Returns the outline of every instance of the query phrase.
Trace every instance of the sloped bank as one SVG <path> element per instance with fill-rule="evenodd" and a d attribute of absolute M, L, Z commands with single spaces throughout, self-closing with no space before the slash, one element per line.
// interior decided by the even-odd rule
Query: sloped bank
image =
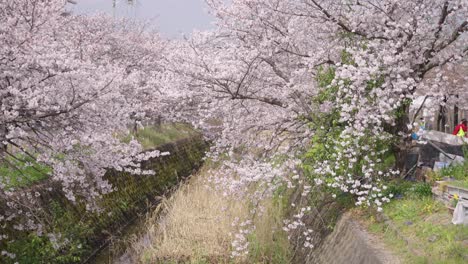
<path fill-rule="evenodd" d="M 85 260 L 99 248 L 120 229 L 135 219 L 136 215 L 145 211 L 150 203 L 155 203 L 155 198 L 179 182 L 181 178 L 188 176 L 202 165 L 204 154 L 208 146 L 200 134 L 172 143 L 161 145 L 157 149 L 163 152 L 168 151 L 171 155 L 152 159 L 143 163 L 141 167 L 155 171 L 155 175 L 145 176 L 138 176 L 113 171 L 109 171 L 105 177 L 116 188 L 115 192 L 105 195 L 100 205 L 103 212 L 97 213 L 87 211 L 85 205 L 81 203 L 72 204 L 65 196 L 57 184 L 47 181 L 22 191 L 17 197 L 26 197 L 23 202 L 27 203 L 27 197 L 31 195 L 40 196 L 40 201 L 32 206 L 36 207 L 36 212 L 49 236 L 39 235 L 35 233 L 10 229 L 3 229 L 2 233 L 7 234 L 10 239 L 0 241 L 0 250 L 15 254 L 17 258 L 11 259 L 6 256 L 0 256 L 1 263 L 79 263 Z M 4 208 L 4 202 L 0 201 L 0 208 Z"/>
<path fill-rule="evenodd" d="M 401 262 L 388 252 L 377 238 L 371 235 L 356 221 L 351 217 L 349 213 L 344 213 L 335 226 L 333 231 L 312 251 L 305 263 L 326 264 L 397 264 Z"/>
<path fill-rule="evenodd" d="M 294 253 L 291 263 L 310 264 L 396 264 L 400 263 L 399 259 L 392 255 L 378 238 L 372 235 L 353 217 L 351 213 L 354 203 L 351 197 L 344 195 L 339 195 L 335 198 L 331 198 L 329 194 L 324 190 L 318 190 L 310 196 L 306 198 L 300 195 L 301 191 L 299 188 L 291 197 L 291 201 L 300 207 L 305 204 L 309 205 L 312 209 L 303 219 L 305 227 L 297 230 L 291 234 L 292 238 L 291 241 Z M 303 232 L 306 230 L 312 230 L 308 240 L 304 239 Z M 308 248 L 303 245 L 311 243 L 314 248 Z"/>

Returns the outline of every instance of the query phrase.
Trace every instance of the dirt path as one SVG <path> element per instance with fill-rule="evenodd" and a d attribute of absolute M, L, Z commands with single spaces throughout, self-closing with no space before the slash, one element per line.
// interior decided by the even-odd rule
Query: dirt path
<path fill-rule="evenodd" d="M 385 245 L 381 238 L 375 235 L 368 232 L 364 224 L 359 222 L 359 221 L 354 219 L 352 216 L 348 216 L 353 225 L 364 241 L 367 241 L 368 246 L 375 254 L 382 264 L 402 264 L 403 262 L 390 250 Z"/>
<path fill-rule="evenodd" d="M 329 234 L 313 251 L 306 263 L 315 264 L 399 264 L 403 262 L 386 247 L 379 237 L 374 235 L 367 231 L 366 226 L 358 221 L 351 212 L 346 212 L 340 219 L 335 226 L 332 233 Z"/>

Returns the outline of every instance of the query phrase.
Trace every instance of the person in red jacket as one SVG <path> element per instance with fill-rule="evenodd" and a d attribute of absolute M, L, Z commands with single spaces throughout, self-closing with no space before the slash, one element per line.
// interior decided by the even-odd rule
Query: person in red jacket
<path fill-rule="evenodd" d="M 460 123 L 456 126 L 452 134 L 454 135 L 458 135 L 459 136 L 464 137 L 468 129 L 467 125 L 467 121 L 466 119 L 462 119 Z"/>

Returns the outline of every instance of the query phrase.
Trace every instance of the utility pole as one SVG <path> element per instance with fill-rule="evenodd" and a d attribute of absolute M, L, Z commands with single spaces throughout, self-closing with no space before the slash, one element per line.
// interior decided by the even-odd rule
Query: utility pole
<path fill-rule="evenodd" d="M 115 20 L 116 8 L 116 0 L 113 0 L 112 6 L 113 8 L 113 17 Z"/>
<path fill-rule="evenodd" d="M 118 0 L 112 0 L 113 13 L 113 17 L 115 20 L 116 16 L 117 2 L 117 1 Z M 134 7 L 135 9 L 135 3 L 138 1 L 134 0 L 127 0 L 126 3 L 130 6 Z"/>

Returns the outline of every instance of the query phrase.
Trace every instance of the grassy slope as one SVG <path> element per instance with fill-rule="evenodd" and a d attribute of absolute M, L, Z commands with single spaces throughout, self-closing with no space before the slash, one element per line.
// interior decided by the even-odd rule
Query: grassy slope
<path fill-rule="evenodd" d="M 197 133 L 190 125 L 186 124 L 179 123 L 173 124 L 172 122 L 168 124 L 163 124 L 160 126 L 152 126 L 139 129 L 135 137 L 140 143 L 144 149 L 151 149 L 156 147 L 160 145 L 176 141 L 185 138 L 189 137 Z"/>
<path fill-rule="evenodd" d="M 400 256 L 404 263 L 468 263 L 468 226 L 453 225 L 451 222 L 451 215 L 446 207 L 441 203 L 432 199 L 432 197 L 427 195 L 419 195 L 413 190 L 404 194 L 402 199 L 395 199 L 384 207 L 384 214 L 391 220 L 390 224 L 379 221 L 371 214 L 361 211 L 360 214 L 361 218 L 371 232 L 381 237 L 387 246 Z M 398 230 L 398 234 L 393 230 Z"/>
<path fill-rule="evenodd" d="M 0 183 L 4 184 L 8 188 L 15 188 L 29 186 L 39 181 L 46 179 L 51 171 L 49 167 L 36 162 L 31 158 L 24 155 L 17 155 L 17 158 L 7 157 L 7 163 L 0 164 Z"/>
<path fill-rule="evenodd" d="M 31 158 L 25 155 L 18 155 L 17 159 L 10 157 L 8 159 L 9 164 L 4 163 L 0 165 L 0 183 L 4 184 L 8 187 L 13 188 L 27 187 L 42 180 L 46 179 L 51 172 L 51 168 L 36 162 Z M 175 124 L 170 123 L 168 124 L 163 124 L 160 126 L 152 126 L 139 129 L 137 133 L 132 135 L 141 143 L 144 149 L 153 149 L 160 145 L 176 141 L 188 137 L 197 133 L 192 127 L 186 124 L 177 123 Z M 130 140 L 130 135 L 123 139 L 125 140 L 123 141 Z"/>
<path fill-rule="evenodd" d="M 468 226 L 453 225 L 451 222 L 452 214 L 443 203 L 433 200 L 429 184 L 402 182 L 390 186 L 389 192 L 400 195 L 403 199 L 394 199 L 384 207 L 384 213 L 391 221 L 392 228 L 388 228 L 388 225 L 375 220 L 373 216 L 367 213 L 361 214 L 370 230 L 381 236 L 391 249 L 400 254 L 406 263 L 468 263 Z M 468 158 L 465 163 L 445 168 L 439 172 L 430 174 L 428 178 L 432 181 L 440 180 L 444 177 L 455 179 L 449 184 L 461 187 L 468 188 Z M 399 230 L 397 235 L 392 229 Z"/>

